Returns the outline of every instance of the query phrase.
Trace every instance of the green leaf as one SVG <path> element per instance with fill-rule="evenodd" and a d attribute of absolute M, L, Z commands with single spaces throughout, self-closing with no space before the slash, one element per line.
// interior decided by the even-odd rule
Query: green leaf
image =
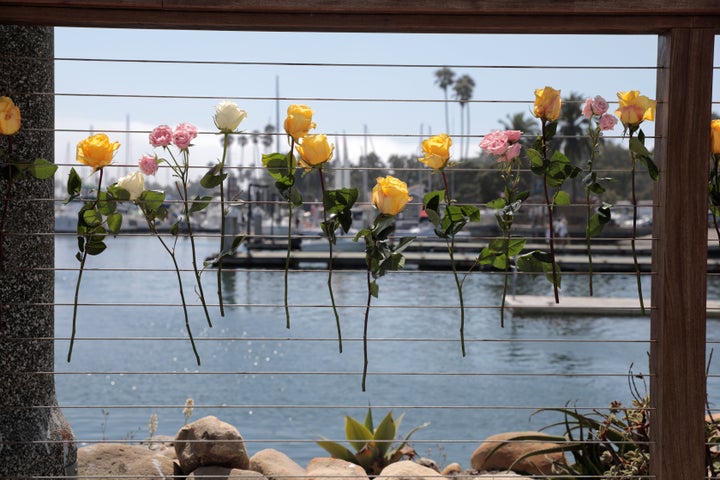
<path fill-rule="evenodd" d="M 505 199 L 503 198 L 499 198 L 487 203 L 486 206 L 489 208 L 497 209 L 501 209 L 505 207 L 506 203 Z"/>
<path fill-rule="evenodd" d="M 84 224 L 89 227 L 95 227 L 101 225 L 103 220 L 101 214 L 95 209 L 90 208 L 88 209 L 82 210 L 82 220 Z"/>
<path fill-rule="evenodd" d="M 440 213 L 440 205 L 445 196 L 445 190 L 439 190 L 437 191 L 433 191 L 425 194 L 423 201 L 423 207 L 427 215 L 430 222 L 434 225 L 438 226 L 441 220 Z"/>
<path fill-rule="evenodd" d="M 262 155 L 262 161 L 268 172 L 275 180 L 281 181 L 292 185 L 294 182 L 294 175 L 296 168 L 296 161 L 294 156 L 289 151 L 287 154 L 275 153 Z"/>
<path fill-rule="evenodd" d="M 566 191 L 558 190 L 555 194 L 553 200 L 553 204 L 559 206 L 566 206 L 571 204 L 571 200 L 569 195 Z"/>
<path fill-rule="evenodd" d="M 345 416 L 345 431 L 346 437 L 351 446 L 358 451 L 362 449 L 365 445 L 373 439 L 372 433 L 361 423 L 349 416 Z"/>
<path fill-rule="evenodd" d="M 222 169 L 222 165 L 216 164 L 207 171 L 200 181 L 201 186 L 207 189 L 211 189 L 216 187 L 222 183 L 227 177 L 227 173 L 224 173 Z"/>
<path fill-rule="evenodd" d="M 379 287 L 376 281 L 372 280 L 370 284 L 370 292 L 373 297 L 378 298 L 379 294 Z"/>
<path fill-rule="evenodd" d="M 148 190 L 144 190 L 141 194 L 138 201 L 146 211 L 151 212 L 156 212 L 162 205 L 165 200 L 165 193 L 162 191 Z"/>
<path fill-rule="evenodd" d="M 341 459 L 355 464 L 359 464 L 354 455 L 349 449 L 342 445 L 328 440 L 324 440 L 322 441 L 318 441 L 315 443 L 328 452 L 332 456 L 330 457 Z"/>
<path fill-rule="evenodd" d="M 586 233 L 588 237 L 594 237 L 600 234 L 606 224 L 610 222 L 611 218 L 610 204 L 602 203 L 604 204 L 597 209 L 596 213 L 591 216 L 586 227 Z"/>
<path fill-rule="evenodd" d="M 103 252 L 106 248 L 106 244 L 103 242 L 88 242 L 86 246 L 86 250 L 88 255 L 98 255 Z"/>
<path fill-rule="evenodd" d="M 119 201 L 130 201 L 130 193 L 125 189 L 121 187 L 116 184 L 113 184 L 107 188 L 107 192 L 115 199 Z"/>
<path fill-rule="evenodd" d="M 388 412 L 376 429 L 374 433 L 374 439 L 377 443 L 380 456 L 385 456 L 393 441 L 397 432 L 396 425 L 391 412 Z"/>
<path fill-rule="evenodd" d="M 77 173 L 72 167 L 68 177 L 67 186 L 67 191 L 69 198 L 65 200 L 65 205 L 79 196 L 81 192 L 82 188 L 82 181 L 80 177 Z"/>
<path fill-rule="evenodd" d="M 117 205 L 112 195 L 106 192 L 100 191 L 97 198 L 97 208 L 100 214 L 107 216 L 111 214 L 116 211 Z M 129 199 L 129 193 L 128 196 Z"/>
<path fill-rule="evenodd" d="M 56 171 L 58 167 L 54 164 L 45 159 L 41 158 L 36 158 L 29 168 L 29 174 L 35 178 L 40 180 L 49 178 L 53 176 Z"/>
<path fill-rule="evenodd" d="M 534 173 L 538 173 L 542 174 L 544 171 L 544 159 L 542 153 L 538 150 L 534 148 L 531 148 L 526 150 L 529 160 L 530 160 L 531 168 Z"/>
<path fill-rule="evenodd" d="M 118 212 L 115 212 L 107 217 L 107 224 L 108 228 L 113 234 L 117 234 L 120 230 L 122 225 L 122 218 L 123 220 L 122 214 Z"/>
<path fill-rule="evenodd" d="M 190 214 L 201 211 L 207 207 L 212 199 L 213 198 L 209 196 L 205 196 L 201 197 L 197 196 L 194 198 L 188 213 Z"/>
<path fill-rule="evenodd" d="M 371 432 L 375 431 L 372 412 L 371 408 L 369 407 L 366 414 L 364 422 L 365 427 Z"/>

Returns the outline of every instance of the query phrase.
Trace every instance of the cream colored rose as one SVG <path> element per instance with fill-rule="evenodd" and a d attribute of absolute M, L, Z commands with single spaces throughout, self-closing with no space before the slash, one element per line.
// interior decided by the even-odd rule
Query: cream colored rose
<path fill-rule="evenodd" d="M 233 102 L 225 100 L 216 106 L 215 111 L 214 122 L 216 126 L 221 132 L 228 133 L 234 132 L 245 118 L 247 118 L 247 112 L 244 110 L 239 108 L 238 105 Z"/>
<path fill-rule="evenodd" d="M 139 171 L 135 171 L 117 181 L 117 186 L 122 188 L 127 191 L 130 195 L 130 200 L 134 201 L 138 199 L 144 190 L 144 178 L 143 174 Z"/>

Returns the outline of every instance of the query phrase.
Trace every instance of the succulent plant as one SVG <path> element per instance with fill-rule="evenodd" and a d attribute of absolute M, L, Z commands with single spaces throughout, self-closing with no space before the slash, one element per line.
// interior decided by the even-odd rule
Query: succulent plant
<path fill-rule="evenodd" d="M 399 444 L 395 447 L 395 438 L 404 414 L 394 420 L 391 410 L 374 429 L 371 409 L 369 408 L 363 424 L 349 416 L 345 416 L 345 432 L 348 443 L 356 451 L 354 452 L 342 444 L 328 440 L 324 437 L 317 444 L 328 452 L 334 458 L 339 458 L 363 467 L 367 474 L 372 477 L 378 475 L 385 467 L 402 459 L 406 456 L 411 460 L 416 453 L 407 443 L 412 435 L 417 431 L 430 425 L 426 423 L 412 429 Z"/>

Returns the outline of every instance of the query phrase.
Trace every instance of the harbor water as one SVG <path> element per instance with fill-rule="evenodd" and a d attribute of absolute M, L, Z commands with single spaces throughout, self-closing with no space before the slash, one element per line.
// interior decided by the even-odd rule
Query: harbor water
<path fill-rule="evenodd" d="M 405 415 L 399 433 L 404 436 L 411 428 L 429 421 L 428 426 L 414 435 L 412 444 L 419 455 L 431 457 L 441 464 L 457 462 L 468 469 L 471 452 L 489 435 L 507 431 L 537 430 L 558 420 L 557 415 L 532 413 L 542 407 L 606 408 L 614 399 L 629 405 L 631 398 L 627 372 L 648 373 L 649 317 L 631 316 L 570 316 L 506 313 L 504 328 L 500 324 L 501 275 L 478 271 L 468 275 L 464 283 L 466 355 L 462 356 L 457 292 L 451 272 L 392 271 L 377 281 L 381 289 L 370 310 L 367 390 L 361 391 L 364 307 L 367 296 L 365 271 L 334 271 L 334 292 L 340 315 L 343 340 L 341 354 L 326 284 L 327 272 L 321 268 L 289 271 L 290 329 L 285 324 L 283 270 L 243 269 L 222 273 L 225 316 L 220 316 L 217 305 L 215 269 L 203 272 L 202 279 L 213 325 L 209 328 L 194 290 L 189 241 L 181 238 L 175 248 L 181 265 L 192 329 L 203 364 L 197 366 L 187 335 L 175 274 L 169 257 L 155 238 L 139 235 L 108 239 L 108 250 L 87 261 L 78 299 L 77 336 L 71 361 L 67 361 L 77 269 L 75 236 L 56 236 L 56 381 L 58 398 L 79 442 L 146 440 L 149 420 L 154 412 L 158 417 L 158 435 L 174 435 L 185 421 L 182 411 L 188 397 L 196 404 L 191 420 L 212 414 L 239 428 L 251 455 L 265 448 L 279 449 L 301 464 L 326 453 L 313 442 L 322 436 L 339 441 L 344 439 L 344 414 L 360 418 L 370 405 L 378 421 L 388 410 Z M 616 273 L 593 277 L 596 297 L 631 297 L 636 295 L 634 276 Z M 519 276 L 510 287 L 519 294 L 550 295 L 552 290 L 544 279 Z M 569 273 L 563 277 L 562 296 L 587 296 L 587 276 Z M 197 238 L 197 250 L 200 261 L 217 250 L 216 238 Z M 708 351 L 720 340 L 717 320 L 708 320 Z M 717 360 L 711 367 L 709 400 L 718 401 Z M 710 276 L 707 296 L 720 299 L 720 280 Z M 646 299 L 650 293 L 650 276 L 643 277 Z M 635 378 L 641 391 L 648 379 Z"/>

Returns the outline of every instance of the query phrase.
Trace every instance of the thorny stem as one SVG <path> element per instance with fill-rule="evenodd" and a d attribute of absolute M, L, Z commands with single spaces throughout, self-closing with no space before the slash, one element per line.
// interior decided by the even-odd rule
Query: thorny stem
<path fill-rule="evenodd" d="M 590 235 L 588 230 L 590 219 L 592 215 L 592 210 L 590 201 L 591 195 L 590 189 L 586 185 L 586 223 L 585 236 L 588 259 L 588 279 L 589 295 L 594 296 L 593 287 L 593 267 Z M 598 126 L 591 134 L 592 142 L 590 159 L 588 161 L 588 171 L 590 175 L 593 173 L 593 166 L 594 160 L 598 146 L 600 131 Z"/>
<path fill-rule="evenodd" d="M 366 307 L 364 317 L 363 342 L 363 349 L 364 361 L 361 387 L 363 392 L 366 390 L 366 382 L 368 362 L 368 353 L 367 338 L 369 314 L 372 296 L 371 291 L 370 259 L 366 257 L 366 261 L 368 265 L 367 274 L 367 296 Z"/>
<path fill-rule="evenodd" d="M 339 353 L 342 353 L 342 339 L 340 319 L 336 306 L 332 285 L 333 267 L 333 242 L 331 237 L 330 226 L 328 223 L 327 212 L 325 207 L 323 204 L 323 218 L 325 227 L 328 231 L 325 232 L 328 239 L 329 252 L 328 273 L 327 284 L 331 301 L 333 311 L 335 318 L 338 337 L 338 343 Z M 324 176 L 322 168 L 318 168 L 320 178 L 320 182 L 323 201 L 325 197 L 325 185 Z"/>
<path fill-rule="evenodd" d="M 71 360 L 77 328 L 77 318 L 79 295 L 80 287 L 87 255 L 87 240 L 90 235 L 84 233 L 85 241 L 83 247 L 83 253 L 80 261 L 80 265 L 74 294 L 74 301 L 72 323 L 71 336 L 67 358 L 68 364 Z M 103 174 L 103 169 L 99 168 L 99 175 L 97 191 L 98 193 L 93 203 L 92 209 L 96 208 L 98 201 L 98 196 L 101 189 Z"/>
<path fill-rule="evenodd" d="M 549 239 L 550 253 L 552 265 L 552 274 L 555 303 L 559 303 L 559 293 L 557 283 L 558 283 L 555 256 L 554 238 L 553 217 L 553 205 L 550 201 L 547 179 L 547 173 L 543 173 L 543 186 L 548 215 L 549 229 Z M 546 122 L 542 121 L 542 152 L 544 161 L 547 162 L 548 147 L 546 139 Z"/>
<path fill-rule="evenodd" d="M 226 218 L 226 214 L 224 198 L 224 181 L 220 181 L 220 199 L 221 215 L 220 238 L 220 244 L 219 255 L 217 263 L 217 291 L 220 314 L 223 318 L 225 314 L 222 287 L 222 274 L 224 253 Z M 229 137 L 229 133 L 224 133 L 223 150 L 222 160 L 221 160 L 218 174 L 222 177 L 226 157 Z"/>
<path fill-rule="evenodd" d="M 455 234 L 451 232 L 450 239 L 447 243 L 451 266 L 452 271 L 456 285 L 460 306 L 460 313 L 461 317 L 460 332 L 462 357 L 466 356 L 465 339 L 464 335 L 465 319 L 463 288 L 464 279 L 461 281 L 458 274 L 454 257 L 455 245 Z M 445 171 L 441 170 L 442 179 L 445 189 L 445 200 L 447 206 L 452 202 Z"/>

